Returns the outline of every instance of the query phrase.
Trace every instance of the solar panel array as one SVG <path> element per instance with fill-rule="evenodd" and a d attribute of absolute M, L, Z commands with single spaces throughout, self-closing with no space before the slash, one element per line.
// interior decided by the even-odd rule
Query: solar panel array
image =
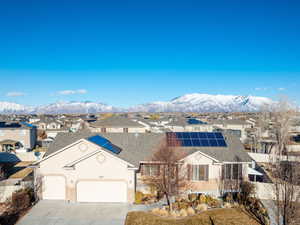
<path fill-rule="evenodd" d="M 167 132 L 167 142 L 169 146 L 174 146 L 193 147 L 227 147 L 227 145 L 223 135 L 221 132 Z"/>
<path fill-rule="evenodd" d="M 99 135 L 94 135 L 96 136 L 92 136 L 86 139 L 98 145 L 99 146 L 104 148 L 116 154 L 119 154 L 121 151 L 121 149 L 113 145 L 110 141 Z"/>

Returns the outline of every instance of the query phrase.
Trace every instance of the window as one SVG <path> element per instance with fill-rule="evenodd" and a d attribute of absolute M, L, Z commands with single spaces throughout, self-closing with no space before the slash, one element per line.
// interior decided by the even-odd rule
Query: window
<path fill-rule="evenodd" d="M 160 166 L 159 165 L 151 164 L 142 164 L 141 167 L 141 172 L 142 176 L 159 176 L 160 168 Z"/>
<path fill-rule="evenodd" d="M 128 128 L 123 128 L 123 132 L 126 133 L 128 133 Z"/>
<path fill-rule="evenodd" d="M 209 165 L 190 165 L 190 175 L 191 173 L 190 178 L 191 180 L 200 181 L 207 181 L 208 179 L 209 169 Z"/>
<path fill-rule="evenodd" d="M 106 128 L 101 128 L 101 133 L 106 133 Z"/>
<path fill-rule="evenodd" d="M 241 179 L 243 174 L 242 169 L 242 164 L 226 164 L 222 166 L 222 178 L 225 179 L 234 180 Z"/>

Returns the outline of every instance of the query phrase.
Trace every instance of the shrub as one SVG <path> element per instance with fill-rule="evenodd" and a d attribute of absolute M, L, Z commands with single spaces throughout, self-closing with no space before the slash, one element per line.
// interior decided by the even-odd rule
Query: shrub
<path fill-rule="evenodd" d="M 179 205 L 179 209 L 187 209 L 189 206 L 190 205 L 186 202 L 180 202 Z"/>
<path fill-rule="evenodd" d="M 144 194 L 142 192 L 138 191 L 136 191 L 135 196 L 135 204 L 142 204 L 144 196 Z"/>
<path fill-rule="evenodd" d="M 269 225 L 270 223 L 270 221 L 268 213 L 266 209 L 260 200 L 256 198 L 252 197 L 248 197 L 248 198 L 245 204 L 244 205 L 246 210 L 249 212 L 259 220 L 261 224 L 265 225 Z"/>
<path fill-rule="evenodd" d="M 188 197 L 189 201 L 193 202 L 193 201 L 197 200 L 198 196 L 196 193 L 192 193 L 188 195 Z"/>
<path fill-rule="evenodd" d="M 179 207 L 180 203 L 178 202 L 173 202 L 175 203 L 171 203 L 171 209 L 174 210 L 179 210 Z"/>
<path fill-rule="evenodd" d="M 17 191 L 12 194 L 12 197 L 11 206 L 14 211 L 17 212 L 21 211 L 29 207 L 30 207 L 31 203 L 31 197 L 28 189 L 23 189 L 18 191 Z"/>
<path fill-rule="evenodd" d="M 253 184 L 249 182 L 245 181 L 240 184 L 240 195 L 239 197 L 241 202 L 244 203 L 246 202 L 249 197 L 255 193 L 255 188 L 254 184 Z"/>
<path fill-rule="evenodd" d="M 203 194 L 201 194 L 199 198 L 201 204 L 208 202 L 207 201 L 207 199 L 205 195 Z"/>
<path fill-rule="evenodd" d="M 208 206 L 212 207 L 213 208 L 220 208 L 221 207 L 221 203 L 218 199 L 214 199 L 212 198 L 211 200 L 207 201 Z"/>
<path fill-rule="evenodd" d="M 223 198 L 224 201 L 227 202 L 231 202 L 229 203 L 233 202 L 233 197 L 232 193 L 229 192 L 225 193 L 225 194 Z"/>

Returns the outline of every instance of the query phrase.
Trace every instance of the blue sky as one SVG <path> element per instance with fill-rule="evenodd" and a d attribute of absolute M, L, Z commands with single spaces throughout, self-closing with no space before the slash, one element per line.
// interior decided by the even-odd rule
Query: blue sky
<path fill-rule="evenodd" d="M 71 1 L 57 0 L 46 1 L 1 0 L 0 13 L 0 101 L 10 101 L 32 105 L 46 104 L 57 101 L 71 101 L 84 100 L 97 101 L 121 107 L 158 100 L 168 100 L 183 94 L 196 92 L 214 94 L 258 95 L 274 98 L 283 94 L 300 103 L 300 1 L 295 1 L 257 0 L 247 1 L 131 1 Z"/>

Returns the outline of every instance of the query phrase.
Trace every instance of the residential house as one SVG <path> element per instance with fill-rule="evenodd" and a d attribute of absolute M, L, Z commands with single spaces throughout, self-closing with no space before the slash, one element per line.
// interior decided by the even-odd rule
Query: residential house
<path fill-rule="evenodd" d="M 152 175 L 156 176 L 155 172 L 159 171 L 159 166 L 152 163 L 150 158 L 161 142 L 165 141 L 172 133 L 101 133 L 79 132 L 77 133 L 60 133 L 50 146 L 43 159 L 36 163 L 35 174 L 36 181 L 42 181 L 42 186 L 38 194 L 43 199 L 65 200 L 75 202 L 134 202 L 136 190 L 140 190 L 145 192 L 150 190 L 142 181 L 142 177 Z M 193 188 L 183 191 L 188 192 L 207 193 L 219 195 L 220 191 L 220 182 L 223 178 L 231 180 L 242 178 L 247 179 L 248 175 L 247 169 L 251 159 L 244 150 L 243 146 L 238 138 L 229 134 L 198 132 L 190 133 L 184 132 L 175 134 L 181 137 L 182 146 L 177 147 L 185 153 L 186 157 L 182 159 L 186 170 L 190 171 L 189 179 L 193 184 Z"/>
<path fill-rule="evenodd" d="M 35 123 L 38 127 L 38 129 L 43 130 L 59 130 L 63 128 L 63 126 L 62 122 L 56 120 L 52 118 L 44 117 L 39 120 L 40 121 L 35 122 Z"/>
<path fill-rule="evenodd" d="M 246 130 L 252 127 L 252 124 L 247 122 L 243 120 L 233 119 L 229 120 L 211 120 L 210 123 L 215 127 L 221 130 L 226 130 L 231 132 L 235 135 L 239 137 L 242 142 L 244 142 L 247 138 L 247 134 Z"/>
<path fill-rule="evenodd" d="M 124 116 L 112 116 L 107 118 L 98 120 L 89 124 L 89 128 L 92 132 L 111 133 L 145 133 L 147 128 L 147 127 L 131 119 Z"/>
<path fill-rule="evenodd" d="M 64 132 L 68 132 L 68 128 L 65 127 L 62 121 L 58 120 L 56 117 L 52 116 L 41 116 L 39 121 L 34 123 L 38 128 L 38 129 L 46 132 L 47 137 L 53 137 L 53 138 L 59 133 Z"/>
<path fill-rule="evenodd" d="M 9 153 L 5 152 L 0 152 L 0 202 L 6 202 L 10 198 L 11 198 L 13 193 L 21 189 L 28 187 L 33 187 L 33 169 L 28 167 L 32 162 L 20 162 L 20 159 L 14 154 Z"/>
<path fill-rule="evenodd" d="M 169 123 L 164 126 L 174 132 L 209 132 L 213 131 L 213 127 L 212 125 L 195 118 L 174 117 L 171 119 L 170 119 Z"/>
<path fill-rule="evenodd" d="M 35 147 L 37 138 L 37 131 L 36 127 L 30 124 L 23 122 L 1 122 L 0 125 L 0 151 L 5 152 L 24 152 L 32 150 Z"/>

